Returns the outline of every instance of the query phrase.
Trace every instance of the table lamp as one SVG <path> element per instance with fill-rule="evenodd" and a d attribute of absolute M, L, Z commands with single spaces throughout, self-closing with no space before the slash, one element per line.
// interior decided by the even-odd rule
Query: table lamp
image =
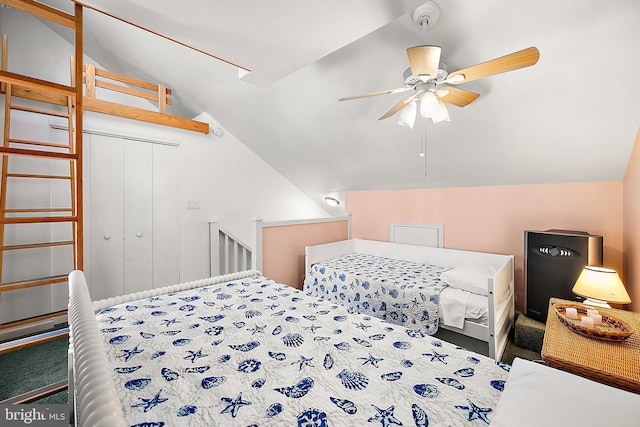
<path fill-rule="evenodd" d="M 586 298 L 583 304 L 605 308 L 611 308 L 608 302 L 619 304 L 626 304 L 632 302 L 618 274 L 615 270 L 607 268 L 594 266 L 585 266 L 577 279 L 571 292 Z"/>

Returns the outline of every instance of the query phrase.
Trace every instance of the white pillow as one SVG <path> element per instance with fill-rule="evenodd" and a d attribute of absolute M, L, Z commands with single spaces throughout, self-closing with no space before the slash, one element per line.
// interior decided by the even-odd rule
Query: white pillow
<path fill-rule="evenodd" d="M 540 427 L 544 426 L 619 427 L 637 427 L 640 422 L 640 395 L 611 387 L 553 368 L 521 359 L 516 358 L 512 366 L 502 394 L 493 414 L 489 416 L 491 421 L 491 427 Z"/>
<path fill-rule="evenodd" d="M 488 278 L 493 277 L 496 272 L 496 268 L 490 265 L 483 264 L 481 265 L 470 265 L 458 267 L 451 269 L 440 274 L 440 279 L 450 286 L 481 295 L 488 296 Z"/>

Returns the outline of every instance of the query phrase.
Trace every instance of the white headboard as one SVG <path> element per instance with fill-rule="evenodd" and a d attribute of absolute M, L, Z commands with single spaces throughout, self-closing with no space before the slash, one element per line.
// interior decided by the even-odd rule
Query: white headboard
<path fill-rule="evenodd" d="M 422 224 L 400 223 L 390 223 L 390 242 L 442 248 L 444 240 L 443 235 L 444 228 L 443 224 Z"/>

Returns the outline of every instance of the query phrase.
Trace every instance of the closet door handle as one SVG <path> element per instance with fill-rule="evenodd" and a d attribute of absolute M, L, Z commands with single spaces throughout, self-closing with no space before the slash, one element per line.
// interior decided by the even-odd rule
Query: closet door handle
<path fill-rule="evenodd" d="M 136 235 L 138 237 L 142 237 L 143 235 L 143 233 L 141 232 L 137 232 Z"/>
<path fill-rule="evenodd" d="M 111 237 L 111 235 L 107 233 L 105 234 L 103 235 L 105 236 L 103 236 L 105 240 L 109 240 Z"/>

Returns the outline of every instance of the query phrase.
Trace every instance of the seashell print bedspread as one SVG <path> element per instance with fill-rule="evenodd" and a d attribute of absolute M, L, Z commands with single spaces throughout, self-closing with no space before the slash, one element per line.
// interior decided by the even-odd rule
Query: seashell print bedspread
<path fill-rule="evenodd" d="M 377 317 L 391 323 L 411 328 L 418 328 L 430 336 L 438 331 L 439 317 L 439 294 L 447 285 L 440 281 L 440 274 L 450 268 L 428 264 L 424 264 L 366 254 L 351 254 L 318 263 L 312 266 L 304 282 L 304 292 L 310 295 L 323 298 L 347 307 L 353 311 Z"/>
<path fill-rule="evenodd" d="M 509 366 L 426 335 L 423 331 L 389 324 L 365 314 L 350 314 L 344 307 L 313 297 L 264 277 L 255 277 L 127 303 L 104 309 L 96 315 L 126 417 L 130 426 L 394 426 L 481 426 L 489 423 L 508 374 Z"/>

